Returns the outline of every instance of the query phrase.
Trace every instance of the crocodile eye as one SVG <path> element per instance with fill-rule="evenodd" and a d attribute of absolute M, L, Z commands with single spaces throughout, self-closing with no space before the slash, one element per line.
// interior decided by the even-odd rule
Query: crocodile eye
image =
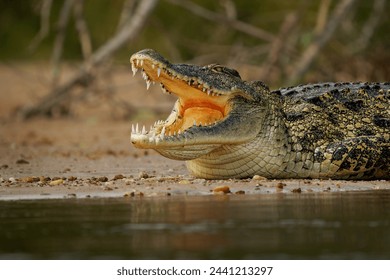
<path fill-rule="evenodd" d="M 223 67 L 218 65 L 213 65 L 211 68 L 212 71 L 217 72 L 223 72 Z"/>
<path fill-rule="evenodd" d="M 241 79 L 241 78 L 238 72 L 234 69 L 229 68 L 222 66 L 218 64 L 213 64 L 208 66 L 212 71 L 218 73 L 222 73 L 230 75 L 237 77 Z"/>

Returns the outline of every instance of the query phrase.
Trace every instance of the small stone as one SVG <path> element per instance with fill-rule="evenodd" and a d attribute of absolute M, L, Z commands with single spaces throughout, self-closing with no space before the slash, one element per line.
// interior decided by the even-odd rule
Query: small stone
<path fill-rule="evenodd" d="M 255 180 L 266 180 L 268 179 L 264 177 L 259 175 L 254 175 L 252 179 Z"/>
<path fill-rule="evenodd" d="M 21 181 L 27 183 L 31 183 L 40 181 L 39 177 L 31 176 L 27 177 L 21 178 Z"/>
<path fill-rule="evenodd" d="M 241 190 L 237 191 L 236 190 L 235 194 L 240 195 L 246 194 L 245 193 L 245 191 Z"/>
<path fill-rule="evenodd" d="M 138 176 L 139 179 L 145 179 L 149 178 L 149 176 L 145 171 L 141 171 Z"/>
<path fill-rule="evenodd" d="M 30 163 L 26 160 L 24 159 L 20 159 L 16 161 L 16 164 L 28 164 Z"/>
<path fill-rule="evenodd" d="M 134 197 L 135 196 L 135 192 L 133 191 L 131 192 L 127 192 L 122 196 L 127 197 Z"/>
<path fill-rule="evenodd" d="M 17 182 L 15 181 L 17 180 L 13 177 L 11 177 L 7 180 L 11 183 Z"/>
<path fill-rule="evenodd" d="M 113 179 L 114 180 L 124 179 L 126 177 L 121 174 L 117 174 L 119 175 L 115 175 Z"/>
<path fill-rule="evenodd" d="M 64 181 L 61 177 L 60 179 L 54 180 L 49 183 L 50 186 L 54 186 L 58 185 L 63 184 Z"/>
<path fill-rule="evenodd" d="M 284 186 L 286 186 L 286 184 L 279 182 L 276 184 L 276 188 L 281 189 L 283 189 Z"/>
<path fill-rule="evenodd" d="M 40 176 L 39 178 L 40 182 L 47 182 L 51 180 L 51 178 L 50 177 Z"/>
<path fill-rule="evenodd" d="M 1 169 L 7 169 L 9 166 L 7 164 L 3 164 L 0 168 Z"/>
<path fill-rule="evenodd" d="M 229 186 L 217 186 L 219 187 L 215 187 L 213 190 L 213 193 L 222 193 L 224 194 L 231 193 Z"/>
<path fill-rule="evenodd" d="M 108 178 L 104 176 L 103 177 L 99 177 L 97 180 L 100 182 L 107 182 L 108 180 Z"/>
<path fill-rule="evenodd" d="M 133 179 L 125 179 L 125 183 L 126 185 L 130 185 L 131 183 L 135 183 L 135 180 Z"/>
<path fill-rule="evenodd" d="M 77 180 L 77 177 L 73 176 L 70 176 L 66 179 L 69 181 L 73 181 Z"/>
<path fill-rule="evenodd" d="M 301 188 L 295 188 L 297 189 L 293 189 L 292 192 L 295 193 L 301 193 L 302 192 Z"/>
<path fill-rule="evenodd" d="M 190 184 L 190 181 L 185 179 L 181 180 L 177 183 L 185 185 L 186 184 Z"/>

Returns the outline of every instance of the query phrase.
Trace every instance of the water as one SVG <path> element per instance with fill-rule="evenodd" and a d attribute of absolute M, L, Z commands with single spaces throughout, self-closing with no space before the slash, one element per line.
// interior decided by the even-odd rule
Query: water
<path fill-rule="evenodd" d="M 186 196 L 148 199 L 130 198 L 4 201 L 0 202 L 0 259 L 7 259 L 390 259 L 390 191 L 372 191 L 370 192 L 249 195 L 215 196 Z"/>

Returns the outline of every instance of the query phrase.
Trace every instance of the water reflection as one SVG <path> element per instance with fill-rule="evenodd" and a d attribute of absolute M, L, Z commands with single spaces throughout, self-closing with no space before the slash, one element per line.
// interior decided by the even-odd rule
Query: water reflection
<path fill-rule="evenodd" d="M 377 191 L 375 192 L 334 193 L 250 195 L 186 197 L 171 197 L 155 199 L 136 199 L 132 198 L 110 199 L 85 199 L 18 201 L 0 202 L 0 258 L 7 259 L 113 259 L 133 258 L 138 259 L 180 259 L 184 258 L 203 259 L 333 259 L 390 259 L 390 191 Z"/>

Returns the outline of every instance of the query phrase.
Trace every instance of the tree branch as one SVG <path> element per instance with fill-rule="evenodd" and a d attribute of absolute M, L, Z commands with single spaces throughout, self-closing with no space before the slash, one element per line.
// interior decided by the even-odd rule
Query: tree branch
<path fill-rule="evenodd" d="M 123 5 L 117 28 L 117 31 L 121 29 L 125 23 L 129 20 L 130 16 L 133 14 L 136 2 L 135 0 L 125 0 L 123 3 Z"/>
<path fill-rule="evenodd" d="M 52 84 L 54 88 L 58 82 L 59 76 L 59 64 L 62 56 L 64 43 L 66 34 L 66 30 L 69 20 L 69 15 L 72 7 L 74 3 L 74 0 L 65 0 L 60 13 L 60 16 L 57 27 L 57 35 L 55 39 L 53 51 L 51 60 L 52 68 Z"/>
<path fill-rule="evenodd" d="M 358 38 L 354 43 L 355 49 L 354 51 L 357 52 L 364 50 L 368 45 L 370 40 L 373 35 L 382 15 L 385 10 L 386 2 L 386 0 L 375 0 L 371 14 L 369 18 L 363 28 L 361 34 Z"/>
<path fill-rule="evenodd" d="M 92 49 L 91 38 L 89 33 L 88 28 L 83 15 L 84 5 L 85 1 L 83 0 L 79 0 L 75 2 L 74 7 L 74 13 L 76 29 L 78 31 L 79 39 L 84 59 L 85 60 L 89 60 L 90 57 L 92 53 Z"/>
<path fill-rule="evenodd" d="M 30 118 L 37 115 L 50 115 L 53 109 L 68 97 L 71 90 L 77 86 L 89 86 L 96 76 L 94 68 L 100 65 L 111 56 L 127 42 L 134 39 L 144 25 L 149 15 L 159 0 L 141 0 L 139 3 L 131 19 L 112 37 L 92 55 L 89 61 L 84 62 L 82 69 L 62 85 L 56 88 L 36 105 L 25 109 L 21 113 L 22 118 Z"/>
<path fill-rule="evenodd" d="M 353 4 L 356 0 L 344 0 L 338 4 L 330 18 L 324 29 L 310 45 L 309 45 L 300 58 L 293 66 L 293 71 L 288 82 L 289 84 L 293 84 L 297 82 L 308 70 L 320 51 L 329 40 L 332 36 L 334 32 L 344 17 L 348 12 L 349 9 Z"/>
<path fill-rule="evenodd" d="M 188 10 L 194 14 L 208 20 L 217 22 L 221 24 L 226 24 L 235 29 L 241 32 L 257 38 L 265 41 L 270 42 L 274 40 L 274 35 L 257 27 L 241 21 L 234 19 L 230 19 L 223 15 L 214 12 L 204 8 L 190 1 L 186 0 L 166 0 L 175 5 L 180 6 Z"/>
<path fill-rule="evenodd" d="M 52 0 L 42 0 L 41 6 L 40 17 L 40 29 L 36 36 L 33 39 L 27 49 L 30 53 L 34 52 L 39 45 L 46 36 L 47 36 L 49 32 L 50 20 L 49 22 L 52 4 Z"/>
<path fill-rule="evenodd" d="M 280 28 L 279 34 L 278 35 L 271 44 L 268 56 L 264 66 L 262 78 L 263 80 L 267 80 L 270 76 L 272 70 L 278 63 L 281 57 L 282 52 L 287 48 L 288 44 L 286 44 L 287 39 L 291 33 L 291 32 L 296 25 L 298 21 L 298 15 L 296 12 L 292 12 L 287 15 L 283 23 Z"/>

